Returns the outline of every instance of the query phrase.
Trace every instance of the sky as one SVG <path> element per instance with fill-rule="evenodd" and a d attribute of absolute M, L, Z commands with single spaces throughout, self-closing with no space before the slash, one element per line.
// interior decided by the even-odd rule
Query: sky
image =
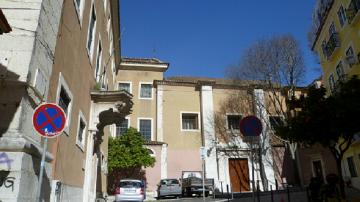
<path fill-rule="evenodd" d="M 159 0 L 121 0 L 120 13 L 121 48 L 122 57 L 150 58 L 155 57 L 171 64 L 164 76 L 189 76 L 222 78 L 226 77 L 225 71 L 229 66 L 239 64 L 241 56 L 248 47 L 258 40 L 281 34 L 291 34 L 299 41 L 304 57 L 306 68 L 305 85 L 311 82 L 322 73 L 309 47 L 307 39 L 307 33 L 311 24 L 311 17 L 316 0 L 293 1 L 287 0 Z"/>

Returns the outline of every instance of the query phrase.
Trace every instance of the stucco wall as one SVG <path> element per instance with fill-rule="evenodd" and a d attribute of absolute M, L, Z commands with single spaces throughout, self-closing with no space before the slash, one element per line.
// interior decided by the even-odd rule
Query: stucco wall
<path fill-rule="evenodd" d="M 130 92 L 133 96 L 132 100 L 134 104 L 133 103 L 132 113 L 128 116 L 130 119 L 130 126 L 138 129 L 138 118 L 152 118 L 152 140 L 156 140 L 156 90 L 157 89 L 153 88 L 152 93 L 152 99 L 140 99 L 140 82 L 144 82 L 152 84 L 154 80 L 159 80 L 163 79 L 163 73 L 161 72 L 142 71 L 136 70 L 119 70 L 116 81 L 116 85 L 121 82 L 131 82 L 130 86 L 131 86 Z"/>
<path fill-rule="evenodd" d="M 158 185 L 161 179 L 161 153 L 162 145 L 147 145 L 146 147 L 150 149 L 154 152 L 154 156 L 156 161 L 154 165 L 154 167 L 151 167 L 145 168 L 146 177 L 147 177 L 146 181 L 147 185 L 146 190 L 148 192 L 152 192 L 154 193 L 157 189 L 157 183 Z"/>
<path fill-rule="evenodd" d="M 312 161 L 315 160 L 321 160 L 324 178 L 327 174 L 334 173 L 338 173 L 337 170 L 336 163 L 333 156 L 329 150 L 319 145 L 315 145 L 309 148 L 302 148 L 299 150 L 299 154 L 300 162 L 308 162 L 306 163 L 301 163 L 301 168 L 304 185 L 308 185 L 310 182 L 311 177 L 313 177 L 313 172 Z"/>
<path fill-rule="evenodd" d="M 80 111 L 84 115 L 87 126 L 85 130 L 89 130 L 90 118 L 90 106 L 91 102 L 90 91 L 95 89 L 95 70 L 98 44 L 101 40 L 102 52 L 102 60 L 101 69 L 106 68 L 106 72 L 109 84 L 109 89 L 113 89 L 111 73 L 112 75 L 111 65 L 107 63 L 110 56 L 109 48 L 110 44 L 106 25 L 109 9 L 106 9 L 106 14 L 104 14 L 104 5 L 102 1 L 95 1 L 96 17 L 96 29 L 94 37 L 94 47 L 92 56 L 88 55 L 86 46 L 91 6 L 92 1 L 85 1 L 82 22 L 78 17 L 73 1 L 65 1 L 56 47 L 53 72 L 51 76 L 48 100 L 55 103 L 58 95 L 59 77 L 63 77 L 73 96 L 71 110 L 69 126 L 69 132 L 64 132 L 58 139 L 50 140 L 50 147 L 55 155 L 54 168 L 54 178 L 61 181 L 70 187 L 83 188 L 84 178 L 86 142 L 84 148 L 80 148 L 76 143 Z M 107 160 L 107 138 L 109 133 L 106 127 L 103 139 L 104 139 L 101 149 Z M 103 191 L 105 191 L 106 183 L 102 174 L 101 185 Z M 85 140 L 88 135 L 86 131 Z"/>

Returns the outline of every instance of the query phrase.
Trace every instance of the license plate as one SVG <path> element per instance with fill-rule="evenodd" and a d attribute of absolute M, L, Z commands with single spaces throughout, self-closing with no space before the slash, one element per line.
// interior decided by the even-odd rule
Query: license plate
<path fill-rule="evenodd" d="M 134 189 L 129 188 L 124 190 L 126 191 L 124 192 L 131 193 L 135 193 L 137 191 Z"/>

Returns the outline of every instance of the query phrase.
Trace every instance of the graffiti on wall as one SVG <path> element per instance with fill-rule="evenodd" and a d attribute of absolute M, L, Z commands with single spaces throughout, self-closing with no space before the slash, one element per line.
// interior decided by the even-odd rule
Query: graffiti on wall
<path fill-rule="evenodd" d="M 0 188 L 5 187 L 3 188 L 10 189 L 11 189 L 12 193 L 14 190 L 14 181 L 17 179 L 14 177 L 10 177 L 9 175 L 10 171 L 0 171 Z"/>
<path fill-rule="evenodd" d="M 13 161 L 13 160 L 9 158 L 7 154 L 3 152 L 3 153 L 0 154 L 0 165 L 2 164 L 6 164 L 9 171 L 11 168 L 11 164 Z"/>

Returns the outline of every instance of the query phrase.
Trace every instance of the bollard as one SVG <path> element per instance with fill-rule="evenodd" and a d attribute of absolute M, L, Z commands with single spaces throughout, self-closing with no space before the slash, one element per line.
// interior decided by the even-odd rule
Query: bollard
<path fill-rule="evenodd" d="M 270 190 L 271 198 L 271 202 L 274 202 L 274 194 L 272 189 L 272 185 L 270 185 Z"/>
<path fill-rule="evenodd" d="M 287 194 L 288 202 L 290 202 L 290 193 L 289 186 L 287 186 Z"/>
<path fill-rule="evenodd" d="M 231 201 L 228 199 L 230 199 L 229 196 L 230 198 L 229 189 L 229 185 L 227 183 L 226 187 L 227 193 L 227 201 Z"/>

